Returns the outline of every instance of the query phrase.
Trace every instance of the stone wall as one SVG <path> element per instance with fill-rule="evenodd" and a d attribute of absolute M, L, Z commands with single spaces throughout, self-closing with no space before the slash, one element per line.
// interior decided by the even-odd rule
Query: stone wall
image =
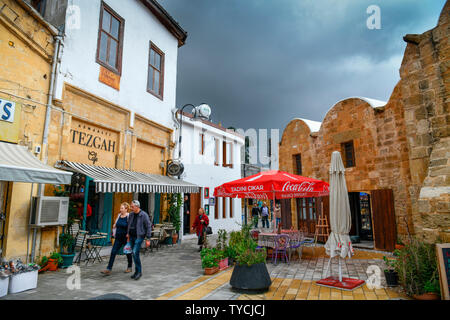
<path fill-rule="evenodd" d="M 385 106 L 372 106 L 368 100 L 359 98 L 349 98 L 335 104 L 326 115 L 318 132 L 311 132 L 306 123 L 299 119 L 292 120 L 284 131 L 279 149 L 280 170 L 294 172 L 292 156 L 301 152 L 304 175 L 328 181 L 328 170 L 332 151 L 341 151 L 341 143 L 353 140 L 356 159 L 356 166 L 346 169 L 347 185 L 349 192 L 383 189 L 393 189 L 397 234 L 403 239 L 409 232 L 431 242 L 439 237 L 448 243 L 450 228 L 450 166 L 449 107 L 450 70 L 449 25 L 450 5 L 448 1 L 443 10 L 437 27 L 421 35 L 408 35 L 403 38 L 407 43 L 400 71 L 401 78 Z"/>
<path fill-rule="evenodd" d="M 447 1 L 439 19 L 437 27 L 420 35 L 407 35 L 403 38 L 407 43 L 404 59 L 400 70 L 406 130 L 406 135 L 410 151 L 410 161 L 412 185 L 409 190 L 412 203 L 412 213 L 416 234 L 432 242 L 438 237 L 445 241 L 450 241 L 450 210 L 449 206 L 450 186 L 450 145 L 449 130 L 450 52 L 449 36 L 450 24 L 450 3 Z"/>

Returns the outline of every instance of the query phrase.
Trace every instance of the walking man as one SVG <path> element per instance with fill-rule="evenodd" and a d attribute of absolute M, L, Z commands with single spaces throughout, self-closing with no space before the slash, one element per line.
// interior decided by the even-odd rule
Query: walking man
<path fill-rule="evenodd" d="M 150 239 L 151 235 L 152 227 L 152 223 L 150 222 L 149 215 L 144 211 L 140 209 L 140 202 L 137 200 L 133 200 L 130 207 L 131 211 L 129 218 L 127 238 L 131 245 L 133 253 L 133 258 L 135 266 L 135 272 L 131 278 L 137 280 L 142 276 L 142 268 L 140 258 L 140 251 L 141 245 L 145 238 Z"/>
<path fill-rule="evenodd" d="M 263 228 L 269 228 L 269 223 L 268 219 L 269 215 L 269 210 L 266 204 L 264 203 L 261 209 L 262 225 Z"/>

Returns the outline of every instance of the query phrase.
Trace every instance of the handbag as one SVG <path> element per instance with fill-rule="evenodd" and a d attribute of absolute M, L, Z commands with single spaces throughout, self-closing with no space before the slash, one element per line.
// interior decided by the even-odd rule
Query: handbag
<path fill-rule="evenodd" d="M 207 235 L 211 235 L 213 232 L 211 227 L 209 226 L 207 226 L 206 229 L 206 233 Z"/>
<path fill-rule="evenodd" d="M 132 249 L 130 241 L 129 243 L 128 241 L 124 247 L 123 252 L 125 254 L 130 254 L 132 253 Z"/>

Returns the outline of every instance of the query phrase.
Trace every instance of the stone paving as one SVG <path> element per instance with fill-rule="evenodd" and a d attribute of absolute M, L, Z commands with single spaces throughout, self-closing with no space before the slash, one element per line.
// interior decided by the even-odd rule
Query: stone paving
<path fill-rule="evenodd" d="M 143 267 L 143 277 L 137 281 L 130 279 L 131 274 L 122 272 L 126 269 L 126 257 L 117 255 L 112 275 L 105 276 L 100 273 L 106 266 L 108 257 L 101 263 L 97 262 L 86 266 L 84 262 L 80 263 L 81 277 L 81 289 L 69 290 L 66 283 L 71 275 L 63 269 L 55 272 L 46 272 L 39 275 L 38 288 L 0 298 L 5 300 L 22 299 L 55 300 L 89 299 L 108 293 L 119 293 L 138 300 L 203 300 L 282 299 L 286 300 L 301 299 L 395 299 L 407 297 L 396 291 L 386 288 L 383 270 L 384 264 L 382 257 L 385 253 L 357 249 L 354 257 L 342 263 L 342 276 L 367 280 L 368 275 L 366 271 L 371 264 L 380 267 L 382 289 L 370 290 L 365 286 L 352 291 L 344 291 L 317 286 L 314 281 L 323 278 L 328 260 L 323 247 L 304 248 L 301 260 L 294 260 L 288 264 L 283 262 L 273 265 L 269 259 L 267 265 L 272 281 L 271 289 L 263 295 L 247 295 L 234 292 L 229 284 L 232 268 L 210 276 L 203 275 L 196 239 L 187 239 L 174 246 L 165 245 L 160 249 L 141 256 Z M 335 261 L 332 265 L 333 275 L 337 274 L 339 265 Z M 214 236 L 209 242 L 214 245 Z"/>

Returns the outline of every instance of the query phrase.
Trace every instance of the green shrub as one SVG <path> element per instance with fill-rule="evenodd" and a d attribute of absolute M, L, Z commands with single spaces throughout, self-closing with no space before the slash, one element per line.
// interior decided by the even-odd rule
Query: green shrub
<path fill-rule="evenodd" d="M 434 290 L 431 292 L 439 292 L 439 278 L 437 265 L 437 261 L 434 244 L 428 244 L 411 237 L 410 242 L 404 245 L 406 246 L 397 252 L 397 258 L 394 265 L 399 277 L 399 282 L 405 290 L 408 295 L 419 295 L 427 292 L 427 290 Z"/>
<path fill-rule="evenodd" d="M 201 258 L 202 266 L 202 268 L 205 268 L 218 267 L 219 261 L 221 259 L 221 255 L 219 251 L 215 248 L 203 248 L 200 254 Z"/>

